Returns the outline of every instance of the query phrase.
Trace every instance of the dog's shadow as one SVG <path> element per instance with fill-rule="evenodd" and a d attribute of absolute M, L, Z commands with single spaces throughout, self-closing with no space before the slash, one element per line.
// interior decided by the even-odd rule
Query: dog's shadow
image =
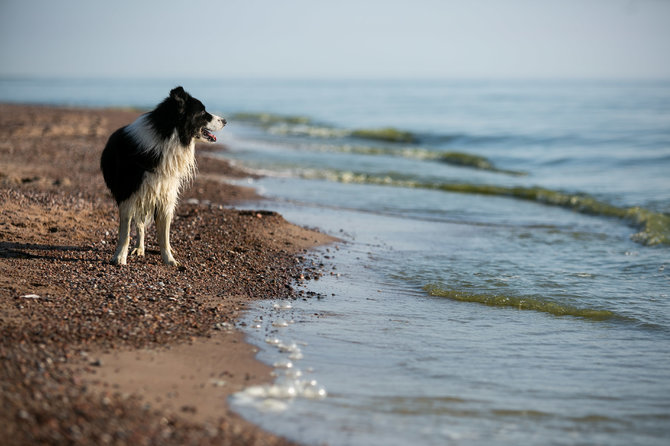
<path fill-rule="evenodd" d="M 7 242 L 0 242 L 0 258 L 9 259 L 15 258 L 22 259 L 44 259 L 64 261 L 83 261 L 88 259 L 83 258 L 67 256 L 63 254 L 70 252 L 88 252 L 95 251 L 95 248 L 87 246 L 66 246 L 42 244 Z M 43 252 L 39 254 L 33 253 L 34 251 Z"/>

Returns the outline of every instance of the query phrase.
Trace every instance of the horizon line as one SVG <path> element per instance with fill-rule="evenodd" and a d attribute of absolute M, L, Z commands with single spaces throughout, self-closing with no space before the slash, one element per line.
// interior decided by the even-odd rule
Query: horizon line
<path fill-rule="evenodd" d="M 485 82 L 498 81 L 521 82 L 567 82 L 571 81 L 582 82 L 666 82 L 670 81 L 670 75 L 666 76 L 557 76 L 456 76 L 424 75 L 404 76 L 343 76 L 299 75 L 279 75 L 275 76 L 261 75 L 176 75 L 172 76 L 160 75 L 119 75 L 113 76 L 105 75 L 29 74 L 0 74 L 0 81 L 103 81 L 175 81 L 179 84 L 180 80 L 205 81 L 278 81 L 297 82 L 301 81 L 312 82 L 316 81 L 331 82 L 361 82 L 370 81 L 409 82 L 414 81 L 437 82 L 451 81 L 456 82 Z"/>

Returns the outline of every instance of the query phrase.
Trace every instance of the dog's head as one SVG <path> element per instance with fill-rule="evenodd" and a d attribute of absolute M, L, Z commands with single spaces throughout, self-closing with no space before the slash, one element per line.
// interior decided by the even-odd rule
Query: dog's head
<path fill-rule="evenodd" d="M 194 139 L 206 142 L 215 142 L 216 138 L 213 132 L 220 130 L 227 124 L 226 120 L 220 117 L 207 112 L 204 105 L 197 99 L 193 97 L 180 86 L 171 90 L 169 98 L 166 100 L 173 102 L 177 109 L 179 117 L 179 125 L 180 137 L 189 141 Z"/>

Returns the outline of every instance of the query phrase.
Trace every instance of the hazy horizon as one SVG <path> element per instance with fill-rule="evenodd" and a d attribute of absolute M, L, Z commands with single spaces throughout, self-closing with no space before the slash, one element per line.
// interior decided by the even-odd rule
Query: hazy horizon
<path fill-rule="evenodd" d="M 503 76 L 493 77 L 463 76 L 459 77 L 437 76 L 430 77 L 424 76 L 384 77 L 380 75 L 367 77 L 361 76 L 346 76 L 332 77 L 316 75 L 259 76 L 255 75 L 223 75 L 219 76 L 177 75 L 116 75 L 118 76 L 63 74 L 48 75 L 36 74 L 0 74 L 0 79 L 8 81 L 50 81 L 66 81 L 97 82 L 101 81 L 122 82 L 174 81 L 179 82 L 197 81 L 202 82 L 238 81 L 259 82 L 399 82 L 460 82 L 468 83 L 487 82 L 534 82 L 541 83 L 564 82 L 601 82 L 614 84 L 619 83 L 633 83 L 638 82 L 665 83 L 670 82 L 670 75 L 654 77 L 579 77 L 575 76 L 555 77 L 535 77 L 522 75 L 517 77 Z"/>
<path fill-rule="evenodd" d="M 86 0 L 3 0 L 0 4 L 0 77 L 119 79 L 306 79 L 529 80 L 591 79 L 596 80 L 670 80 L 670 0 L 481 0 L 474 2 L 447 0 L 311 2 L 307 0 L 289 0 L 279 3 L 266 0 L 249 0 L 244 2 L 160 1 L 100 3 Z"/>

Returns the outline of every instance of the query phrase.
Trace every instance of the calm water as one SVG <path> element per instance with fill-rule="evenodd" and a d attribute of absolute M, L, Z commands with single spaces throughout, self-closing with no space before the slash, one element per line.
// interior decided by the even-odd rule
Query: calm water
<path fill-rule="evenodd" d="M 252 205 L 277 209 L 289 219 L 339 236 L 344 242 L 323 249 L 325 276 L 303 290 L 320 296 L 294 302 L 264 302 L 247 315 L 246 326 L 252 341 L 262 346 L 261 359 L 277 365 L 278 380 L 274 386 L 249 390 L 233 399 L 236 409 L 262 426 L 307 444 L 482 444 L 666 444 L 670 435 L 670 140 L 670 82 L 444 82 L 208 81 L 184 80 L 184 87 L 230 121 L 220 138 L 235 161 L 268 174 L 253 184 L 274 202 Z M 165 96 L 172 83 L 161 81 L 40 81 L 0 80 L 0 100 L 101 106 L 106 105 L 151 107 Z"/>

